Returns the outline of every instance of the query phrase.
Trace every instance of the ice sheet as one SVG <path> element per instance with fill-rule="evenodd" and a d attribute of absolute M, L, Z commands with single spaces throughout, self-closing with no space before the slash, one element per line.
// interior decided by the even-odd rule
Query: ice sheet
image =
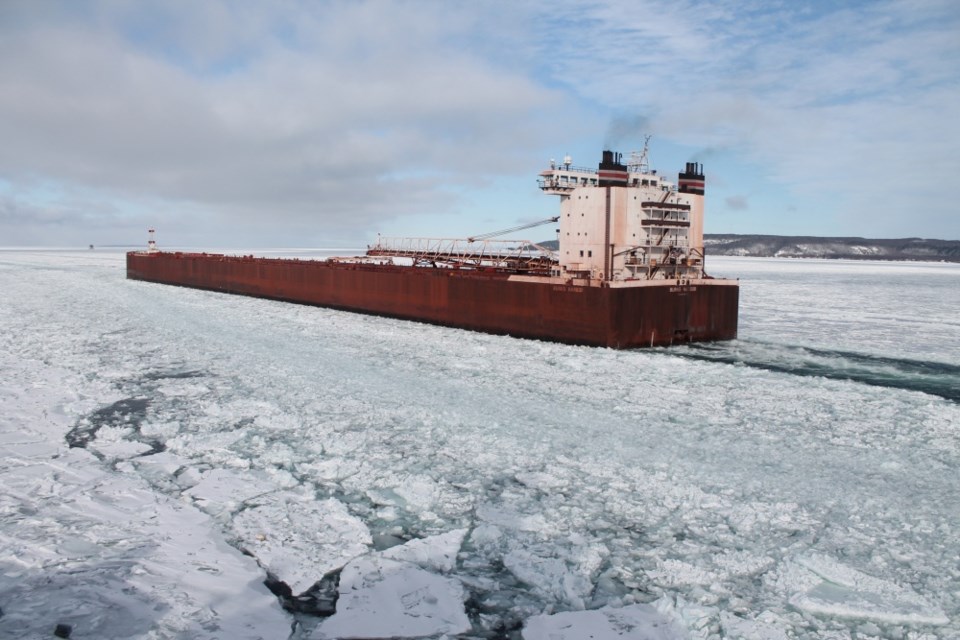
<path fill-rule="evenodd" d="M 15 362 L 7 355 L 0 355 L 7 382 L 0 390 L 0 513 L 0 637 L 51 638 L 56 625 L 69 625 L 73 639 L 199 637 L 272 638 L 287 636 L 291 623 L 262 583 L 261 572 L 254 562 L 226 544 L 219 529 L 206 515 L 174 498 L 153 491 L 139 475 L 112 471 L 109 465 L 82 449 L 66 447 L 63 438 L 70 426 L 62 404 L 76 400 L 77 378 L 67 371 L 38 363 Z M 59 431 L 59 439 L 44 443 L 44 438 Z M 127 443 L 132 455 L 137 443 Z M 24 388 L 32 389 L 28 397 L 21 394 Z"/>
<path fill-rule="evenodd" d="M 419 622 L 403 633 L 454 634 L 468 621 L 467 637 L 503 637 L 553 613 L 586 616 L 648 604 L 691 638 L 945 640 L 960 637 L 960 578 L 955 561 L 960 549 L 960 404 L 903 382 L 941 378 L 960 365 L 960 268 L 954 265 L 873 265 L 788 261 L 712 260 L 711 272 L 743 275 L 740 349 L 749 356 L 736 366 L 667 350 L 619 352 L 516 340 L 366 316 L 124 280 L 121 254 L 0 252 L 0 428 L 0 563 L 0 627 L 21 620 L 21 607 L 36 607 L 38 629 L 49 635 L 50 616 L 70 613 L 105 637 L 128 631 L 197 637 L 309 637 L 315 633 L 387 633 L 362 626 L 374 610 L 381 621 L 402 615 L 407 586 L 425 587 L 434 601 L 418 601 Z M 262 586 L 268 570 L 300 588 L 344 565 L 336 615 L 325 623 L 284 613 Z M 812 354 L 818 366 L 894 377 L 888 387 L 863 378 L 804 374 L 791 366 Z M 66 433 L 87 428 L 87 450 L 68 448 Z M 75 569 L 95 588 L 67 588 Z M 41 577 L 54 576 L 66 600 L 42 586 Z M 130 609 L 127 627 L 115 612 Z"/>

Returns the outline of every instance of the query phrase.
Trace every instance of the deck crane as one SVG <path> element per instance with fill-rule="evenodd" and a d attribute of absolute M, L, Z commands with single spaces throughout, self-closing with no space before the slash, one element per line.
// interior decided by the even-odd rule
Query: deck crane
<path fill-rule="evenodd" d="M 396 257 L 411 259 L 414 265 L 421 266 L 486 269 L 515 273 L 548 275 L 555 270 L 557 261 L 555 251 L 526 240 L 494 240 L 490 238 L 560 221 L 559 216 L 500 230 L 481 234 L 464 239 L 406 238 L 378 238 L 377 245 L 367 247 L 367 257 Z"/>
<path fill-rule="evenodd" d="M 550 218 L 509 228 L 501 230 L 480 234 L 467 238 L 468 242 L 473 243 L 473 242 L 485 240 L 510 233 L 527 229 L 551 223 L 555 223 L 559 221 L 559 216 Z"/>

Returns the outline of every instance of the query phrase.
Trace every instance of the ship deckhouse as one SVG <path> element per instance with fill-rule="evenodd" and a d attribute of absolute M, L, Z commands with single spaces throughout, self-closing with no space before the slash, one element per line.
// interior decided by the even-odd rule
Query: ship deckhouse
<path fill-rule="evenodd" d="M 559 227 L 559 273 L 562 277 L 594 281 L 617 281 L 667 279 L 687 280 L 703 278 L 703 224 L 704 178 L 702 165 L 687 162 L 685 171 L 679 174 L 678 186 L 648 168 L 646 146 L 642 153 L 634 153 L 627 165 L 620 154 L 605 150 L 597 170 L 575 167 L 568 156 L 561 165 L 551 161 L 550 168 L 540 173 L 539 186 L 546 193 L 559 196 L 561 200 Z"/>

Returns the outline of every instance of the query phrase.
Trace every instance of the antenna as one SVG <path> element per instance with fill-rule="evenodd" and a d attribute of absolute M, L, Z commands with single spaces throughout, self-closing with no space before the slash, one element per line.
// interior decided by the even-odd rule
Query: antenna
<path fill-rule="evenodd" d="M 639 173 L 643 174 L 650 173 L 649 162 L 649 141 L 653 135 L 645 135 L 643 150 L 640 152 L 635 151 L 631 152 L 631 156 L 628 165 L 628 171 L 635 173 Z"/>

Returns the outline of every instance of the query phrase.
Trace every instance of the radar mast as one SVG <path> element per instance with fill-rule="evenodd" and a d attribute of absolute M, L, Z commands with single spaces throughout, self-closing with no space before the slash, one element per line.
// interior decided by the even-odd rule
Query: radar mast
<path fill-rule="evenodd" d="M 628 163 L 628 171 L 632 173 L 637 173 L 646 174 L 650 173 L 649 164 L 649 141 L 653 135 L 645 135 L 643 148 L 641 152 L 632 151 Z"/>

